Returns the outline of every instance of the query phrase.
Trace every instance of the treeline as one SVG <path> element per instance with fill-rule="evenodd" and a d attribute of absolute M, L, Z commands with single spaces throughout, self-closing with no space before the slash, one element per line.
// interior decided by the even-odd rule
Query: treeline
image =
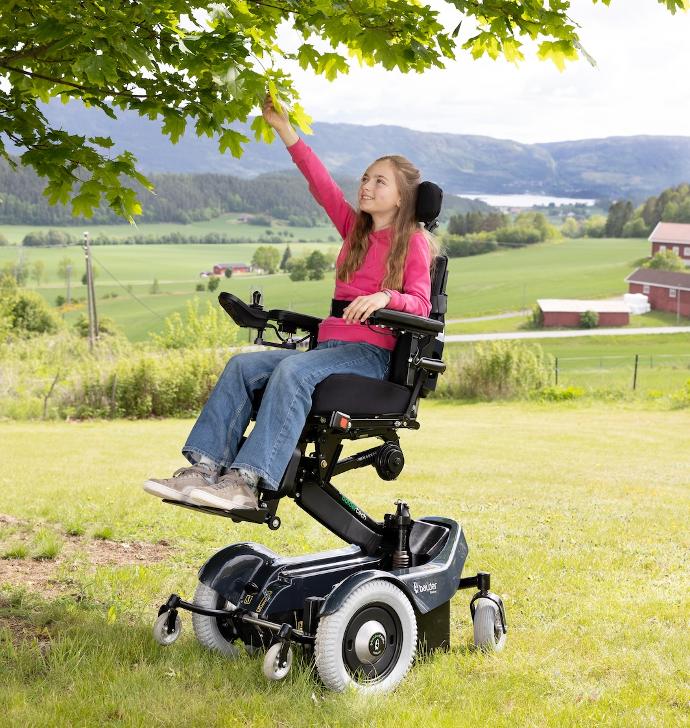
<path fill-rule="evenodd" d="M 558 230 L 549 223 L 545 215 L 538 212 L 525 212 L 518 214 L 512 221 L 509 215 L 495 211 L 485 213 L 475 211 L 462 215 L 455 215 L 450 218 L 446 235 L 443 240 L 444 249 L 449 257 L 464 257 L 486 253 L 495 250 L 501 245 L 516 247 L 534 244 L 558 236 Z"/>
<path fill-rule="evenodd" d="M 268 216 L 256 224 L 264 224 L 266 219 L 275 218 L 288 221 L 289 225 L 309 227 L 327 220 L 322 210 L 314 200 L 303 177 L 298 172 L 286 171 L 275 173 L 269 173 L 250 179 L 218 174 L 153 174 L 148 177 L 156 187 L 154 194 L 134 184 L 143 208 L 143 215 L 136 220 L 141 223 L 165 222 L 186 223 L 212 219 L 226 213 L 238 212 Z M 0 159 L 0 224 L 61 225 L 84 224 L 86 219 L 72 217 L 70 205 L 50 205 L 43 192 L 46 183 L 31 170 L 23 167 L 13 170 L 6 161 Z M 485 203 L 446 195 L 442 220 L 454 212 L 464 212 L 476 209 L 489 209 Z M 113 224 L 123 222 L 105 205 L 100 205 L 89 220 L 89 224 Z M 354 179 L 335 177 L 348 199 L 355 199 L 358 182 Z"/>
<path fill-rule="evenodd" d="M 194 235 L 178 232 L 174 232 L 158 235 L 135 235 L 124 237 L 112 237 L 102 234 L 98 234 L 90 239 L 91 245 L 149 245 L 172 244 L 240 244 L 255 243 L 280 244 L 289 239 L 295 241 L 295 234 L 288 230 L 271 230 L 267 228 L 265 234 L 257 238 L 239 237 L 229 236 L 223 233 L 209 233 L 202 235 Z M 22 240 L 22 245 L 29 247 L 42 247 L 74 245 L 80 243 L 81 239 L 74 235 L 60 230 L 51 229 L 45 232 L 35 231 L 27 233 Z M 336 241 L 335 236 L 328 236 L 328 241 Z M 301 238 L 295 242 L 308 242 Z"/>
<path fill-rule="evenodd" d="M 584 222 L 568 218 L 560 230 L 565 237 L 636 237 L 647 238 L 659 222 L 690 223 L 690 184 L 684 183 L 675 187 L 664 190 L 660 195 L 651 197 L 635 209 L 631 201 L 623 200 L 613 202 L 609 207 L 607 216 L 593 216 Z"/>

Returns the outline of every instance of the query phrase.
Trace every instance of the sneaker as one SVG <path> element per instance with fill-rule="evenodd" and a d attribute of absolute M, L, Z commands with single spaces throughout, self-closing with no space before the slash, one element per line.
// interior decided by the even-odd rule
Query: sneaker
<path fill-rule="evenodd" d="M 217 482 L 198 487 L 191 491 L 189 497 L 192 503 L 226 510 L 241 509 L 259 509 L 257 488 L 249 485 L 238 470 L 230 469 L 226 474 L 219 478 Z"/>
<path fill-rule="evenodd" d="M 215 471 L 207 464 L 203 463 L 179 468 L 170 479 L 148 479 L 143 486 L 146 492 L 161 498 L 186 503 L 190 502 L 189 495 L 195 489 L 206 486 L 215 481 L 216 477 Z"/>

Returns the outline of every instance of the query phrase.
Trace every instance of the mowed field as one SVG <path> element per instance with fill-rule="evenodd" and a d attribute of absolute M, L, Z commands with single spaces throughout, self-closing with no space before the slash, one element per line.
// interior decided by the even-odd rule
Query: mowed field
<path fill-rule="evenodd" d="M 461 521 L 471 550 L 464 574 L 491 571 L 493 589 L 505 599 L 509 629 L 506 650 L 491 656 L 471 650 L 470 592 L 459 592 L 451 602 L 452 650 L 418 661 L 395 694 L 368 699 L 323 690 L 309 663 L 297 660 L 283 684 L 269 684 L 261 674 L 261 658 L 244 655 L 234 661 L 202 649 L 193 637 L 189 614 L 183 614 L 183 632 L 178 643 L 164 649 L 153 642 L 150 630 L 159 605 L 174 591 L 188 598 L 195 590 L 197 568 L 220 547 L 236 541 L 255 540 L 282 554 L 299 554 L 334 547 L 341 543 L 287 500 L 279 506 L 284 525 L 277 532 L 168 506 L 141 491 L 144 478 L 167 475 L 183 463 L 178 450 L 192 423 L 186 420 L 59 423 L 0 423 L 0 454 L 11 463 L 0 475 L 0 724 L 10 726 L 362 726 L 525 726 L 688 726 L 690 690 L 687 581 L 690 450 L 687 446 L 687 411 L 664 411 L 637 404 L 488 404 L 459 406 L 425 401 L 421 409 L 421 431 L 401 433 L 407 466 L 396 482 L 381 482 L 370 469 L 348 472 L 334 481 L 349 497 L 378 519 L 401 497 L 409 501 L 413 517 L 440 513 Z M 51 453 L 37 467 L 35 452 Z"/>
<path fill-rule="evenodd" d="M 648 253 L 648 241 L 636 239 L 580 239 L 547 243 L 520 249 L 502 250 L 486 255 L 451 260 L 448 288 L 450 318 L 499 313 L 529 307 L 540 297 L 584 297 L 601 298 L 622 294 L 627 289 L 623 279 L 634 269 L 636 262 Z M 96 282 L 99 313 L 113 319 L 132 340 L 146 340 L 149 332 L 160 330 L 164 317 L 175 311 L 183 311 L 187 301 L 197 295 L 211 299 L 216 296 L 194 292 L 201 271 L 210 270 L 215 262 L 250 262 L 255 245 L 157 245 L 151 246 L 100 246 L 93 249 L 98 275 Z M 221 280 L 221 288 L 246 298 L 254 287 L 263 290 L 267 305 L 273 308 L 286 307 L 316 315 L 326 315 L 333 289 L 332 274 L 322 281 L 291 282 L 283 273 L 272 276 L 245 276 Z M 51 303 L 59 293 L 64 294 L 64 283 L 56 276 L 59 259 L 70 257 L 74 266 L 74 294 L 78 299 L 86 294 L 79 282 L 83 269 L 83 256 L 80 247 L 57 249 L 21 249 L 25 261 L 43 260 L 46 274 L 38 289 Z M 290 242 L 292 253 L 298 255 L 305 250 L 338 248 L 322 234 L 322 239 L 307 243 Z M 0 248 L 0 265 L 17 259 L 20 249 L 13 247 Z M 154 279 L 158 280 L 161 292 L 156 294 L 150 292 Z M 129 285 L 138 302 L 125 290 Z M 66 319 L 73 319 L 80 312 L 71 312 Z"/>

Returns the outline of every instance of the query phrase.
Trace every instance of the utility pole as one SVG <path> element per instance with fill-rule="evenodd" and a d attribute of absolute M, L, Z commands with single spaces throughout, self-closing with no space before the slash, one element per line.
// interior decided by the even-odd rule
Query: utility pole
<path fill-rule="evenodd" d="M 83 248 L 85 253 L 87 285 L 87 299 L 89 330 L 89 348 L 92 352 L 98 336 L 98 325 L 96 309 L 95 295 L 93 275 L 88 232 L 84 232 L 83 236 L 84 240 Z"/>

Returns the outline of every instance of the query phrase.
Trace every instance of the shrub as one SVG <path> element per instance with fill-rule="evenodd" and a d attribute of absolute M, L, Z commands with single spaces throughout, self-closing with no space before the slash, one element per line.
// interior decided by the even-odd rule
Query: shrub
<path fill-rule="evenodd" d="M 496 240 L 500 243 L 509 243 L 519 245 L 527 245 L 541 242 L 543 238 L 540 230 L 534 227 L 526 226 L 510 226 L 499 228 L 496 232 Z"/>
<path fill-rule="evenodd" d="M 646 268 L 673 271 L 685 271 L 685 265 L 682 258 L 670 248 L 665 248 L 657 252 L 650 260 L 642 265 Z"/>
<path fill-rule="evenodd" d="M 205 312 L 199 311 L 199 299 L 195 298 L 191 301 L 187 302 L 185 315 L 175 312 L 166 318 L 164 326 L 164 332 L 160 334 L 152 333 L 151 338 L 156 346 L 165 349 L 206 348 L 214 348 L 227 346 L 235 342 L 237 336 L 238 328 L 218 306 L 214 306 L 210 301 L 205 301 Z"/>
<path fill-rule="evenodd" d="M 450 235 L 446 235 L 444 239 L 444 250 L 449 257 L 467 257 L 487 253 L 496 250 L 498 246 L 491 233 L 477 233 L 479 234 L 462 236 Z"/>
<path fill-rule="evenodd" d="M 557 385 L 545 387 L 539 391 L 538 398 L 547 401 L 564 401 L 577 399 L 583 397 L 585 393 L 585 391 L 582 387 L 572 386 L 565 387 Z"/>
<path fill-rule="evenodd" d="M 544 316 L 542 311 L 538 304 L 535 304 L 532 309 L 527 319 L 526 323 L 525 328 L 532 329 L 539 329 L 543 328 L 544 324 Z"/>
<path fill-rule="evenodd" d="M 154 278 L 149 290 L 150 294 L 159 294 L 161 291 L 159 282 L 157 278 Z"/>
<path fill-rule="evenodd" d="M 4 326 L 0 322 L 0 329 L 5 329 L 9 332 L 21 336 L 44 333 L 53 333 L 57 331 L 60 325 L 60 320 L 41 296 L 35 292 L 23 290 L 9 283 L 10 279 L 4 278 L 5 284 L 0 292 L 2 299 L 0 303 L 0 319 L 4 319 Z"/>
<path fill-rule="evenodd" d="M 679 390 L 671 396 L 671 406 L 676 409 L 685 408 L 690 408 L 690 380 L 688 380 L 683 388 Z"/>
<path fill-rule="evenodd" d="M 305 258 L 291 258 L 288 263 L 287 267 L 290 279 L 295 282 L 304 281 L 308 276 L 308 272 Z"/>
<path fill-rule="evenodd" d="M 220 282 L 220 278 L 216 276 L 208 277 L 207 285 L 207 289 L 209 292 L 213 292 L 218 289 Z"/>
<path fill-rule="evenodd" d="M 599 322 L 599 316 L 597 312 L 593 311 L 586 311 L 580 314 L 580 324 L 581 328 L 589 329 L 596 328 Z"/>
<path fill-rule="evenodd" d="M 205 287 L 203 283 L 197 283 L 195 287 L 195 291 L 199 292 L 203 292 L 205 289 Z"/>
<path fill-rule="evenodd" d="M 491 400 L 527 397 L 547 386 L 552 375 L 553 359 L 537 345 L 529 346 L 509 340 L 500 340 L 488 342 L 481 342 L 468 351 L 464 352 L 458 361 L 450 363 L 450 371 L 441 380 L 439 395 L 469 399 Z"/>

